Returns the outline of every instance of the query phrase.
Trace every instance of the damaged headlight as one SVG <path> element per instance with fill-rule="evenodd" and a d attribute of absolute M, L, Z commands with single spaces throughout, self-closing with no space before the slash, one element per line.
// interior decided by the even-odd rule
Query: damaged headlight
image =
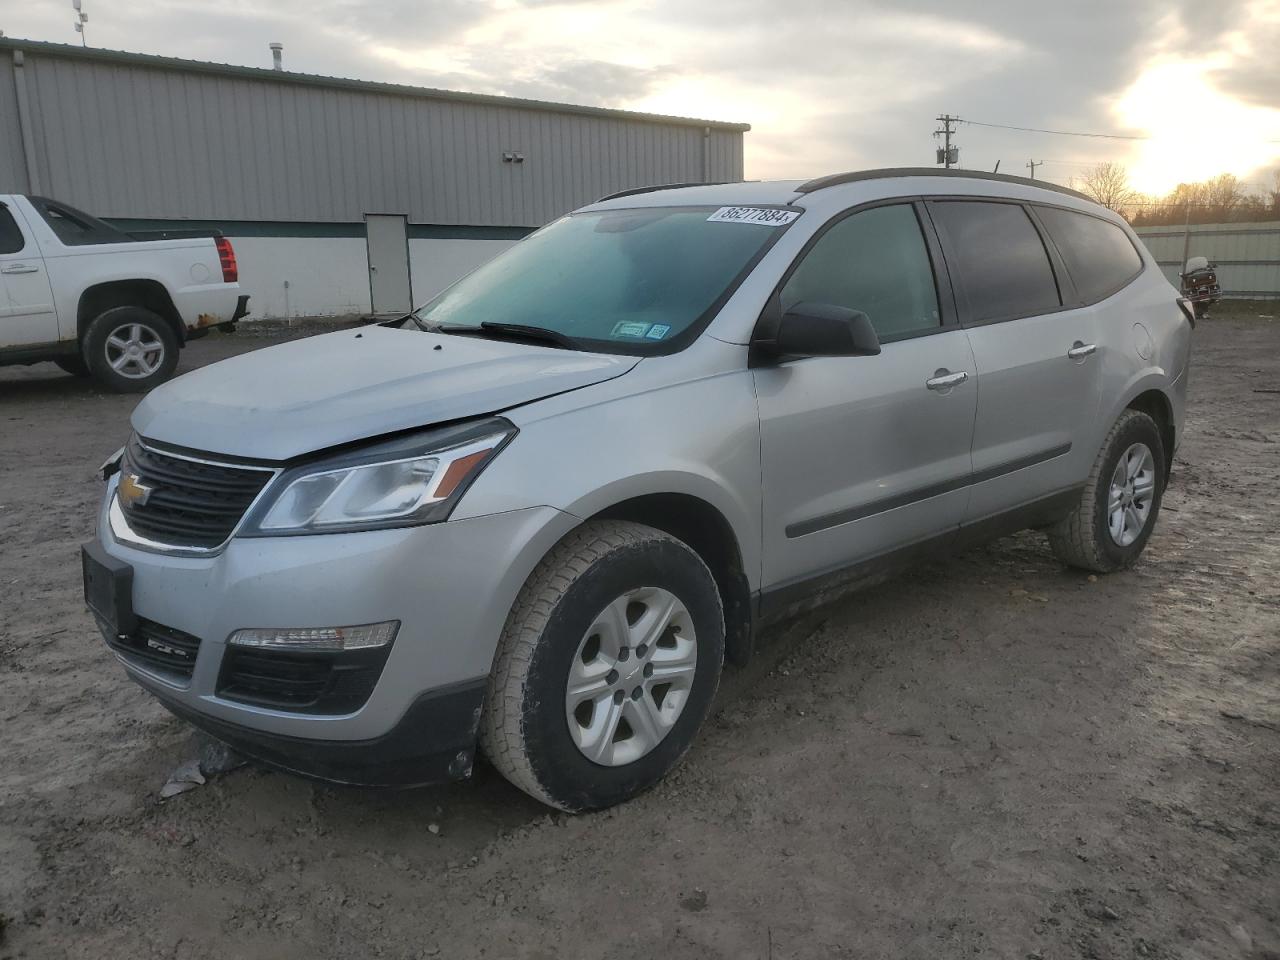
<path fill-rule="evenodd" d="M 508 421 L 499 418 L 382 444 L 366 450 L 288 470 L 275 482 L 273 491 L 254 512 L 241 536 L 268 536 L 346 532 L 436 522 L 445 519 L 467 487 L 516 431 Z"/>

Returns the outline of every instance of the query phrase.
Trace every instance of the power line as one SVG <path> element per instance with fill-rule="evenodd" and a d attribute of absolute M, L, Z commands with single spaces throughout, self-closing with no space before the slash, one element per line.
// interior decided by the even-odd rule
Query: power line
<path fill-rule="evenodd" d="M 962 123 L 987 127 L 1057 135 L 1126 140 L 1149 140 L 1154 138 L 1144 135 L 1127 135 L 1066 131 L 1038 128 L 1032 128 L 1012 125 L 966 120 Z"/>
<path fill-rule="evenodd" d="M 1128 135 L 1092 132 L 1065 131 L 1041 128 L 1033 128 L 1021 126 L 959 119 L 953 118 L 957 122 L 986 127 L 1056 135 L 1134 141 L 1146 141 L 1158 139 L 1150 135 Z M 1273 143 L 1280 143 L 1280 139 L 1269 139 L 1262 142 Z"/>

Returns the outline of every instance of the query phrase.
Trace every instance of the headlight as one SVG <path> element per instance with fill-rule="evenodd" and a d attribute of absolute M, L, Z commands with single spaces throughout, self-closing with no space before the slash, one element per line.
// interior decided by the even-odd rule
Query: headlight
<path fill-rule="evenodd" d="M 387 443 L 363 451 L 288 470 L 276 481 L 275 490 L 255 511 L 242 535 L 271 536 L 341 532 L 430 523 L 445 519 L 472 480 L 516 431 L 508 421 L 495 418 L 481 423 L 450 428 Z"/>

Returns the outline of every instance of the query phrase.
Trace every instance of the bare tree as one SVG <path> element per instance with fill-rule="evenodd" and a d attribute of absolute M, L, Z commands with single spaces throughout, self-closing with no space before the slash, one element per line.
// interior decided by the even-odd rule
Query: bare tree
<path fill-rule="evenodd" d="M 1075 184 L 1076 188 L 1107 208 L 1117 212 L 1122 212 L 1126 206 L 1136 200 L 1139 195 L 1130 187 L 1126 168 L 1120 164 L 1110 161 L 1097 164 Z"/>
<path fill-rule="evenodd" d="M 1246 196 L 1244 186 L 1234 174 L 1224 173 L 1202 183 L 1202 199 L 1206 214 L 1214 223 L 1230 222 L 1233 218 L 1233 214 L 1242 204 Z"/>

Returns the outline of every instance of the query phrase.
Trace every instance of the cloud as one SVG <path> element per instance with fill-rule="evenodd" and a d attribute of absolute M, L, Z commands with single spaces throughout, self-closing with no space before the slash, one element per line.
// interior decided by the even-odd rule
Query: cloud
<path fill-rule="evenodd" d="M 595 105 L 606 105 L 632 102 L 646 95 L 678 71 L 668 66 L 638 67 L 596 60 L 571 60 L 541 67 L 523 75 L 517 75 L 507 82 L 505 91 L 523 96 L 556 101 L 570 101 Z"/>
<path fill-rule="evenodd" d="M 1119 103 L 1153 64 L 1195 60 L 1211 67 L 1205 78 L 1223 97 L 1259 106 L 1280 104 L 1280 76 L 1273 59 L 1280 42 L 1280 17 L 1273 0 L 1216 0 L 1210 17 L 1202 0 L 1090 0 L 1053 4 L 1008 0 L 791 0 L 575 0 L 248 0 L 136 0 L 126 6 L 88 0 L 91 44 L 185 57 L 267 66 L 267 41 L 283 41 L 286 70 L 750 122 L 745 151 L 748 177 L 805 176 L 862 166 L 933 165 L 935 116 L 945 111 L 972 120 L 1061 129 L 1142 132 L 1142 117 L 1119 110 Z M 1125 141 L 1081 140 L 962 125 L 957 138 L 965 166 L 1024 173 L 1028 157 L 1047 162 L 1038 174 L 1063 181 L 1095 161 L 1137 159 L 1139 150 Z M 5 16 L 9 35 L 73 42 L 70 20 L 51 3 L 25 3 Z"/>

